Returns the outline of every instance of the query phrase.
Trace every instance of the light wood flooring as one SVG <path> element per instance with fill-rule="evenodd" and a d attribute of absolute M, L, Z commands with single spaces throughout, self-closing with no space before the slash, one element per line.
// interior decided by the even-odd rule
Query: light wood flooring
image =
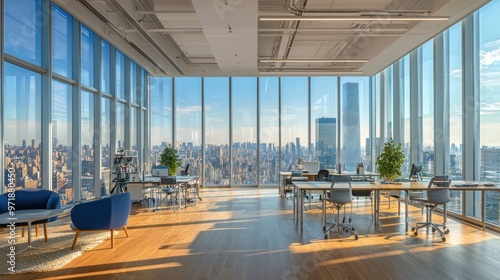
<path fill-rule="evenodd" d="M 353 221 L 359 233 L 359 240 L 349 237 L 339 237 L 334 232 L 329 240 L 325 240 L 322 231 L 318 194 L 314 195 L 310 208 L 304 215 L 304 230 L 302 234 L 293 217 L 291 200 L 280 200 L 276 189 L 260 188 L 206 188 L 201 190 L 202 201 L 195 206 L 173 213 L 170 209 L 154 213 L 150 209 L 134 204 L 128 225 L 130 239 L 122 232 L 115 236 L 115 248 L 111 250 L 109 240 L 79 257 L 61 269 L 50 272 L 2 277 L 8 279 L 215 279 L 500 279 L 500 234 L 448 218 L 449 233 L 445 243 L 438 236 L 424 230 L 416 237 L 404 231 L 404 215 L 397 216 L 397 206 L 394 200 L 389 210 L 385 197 L 381 203 L 381 224 L 375 228 L 370 213 L 370 201 L 362 198 L 354 201 Z M 49 225 L 49 244 L 51 232 L 69 231 L 69 216 Z M 423 219 L 419 207 L 410 207 L 411 225 Z M 441 221 L 442 216 L 434 215 L 434 220 Z M 0 237 L 6 237 L 4 230 Z"/>

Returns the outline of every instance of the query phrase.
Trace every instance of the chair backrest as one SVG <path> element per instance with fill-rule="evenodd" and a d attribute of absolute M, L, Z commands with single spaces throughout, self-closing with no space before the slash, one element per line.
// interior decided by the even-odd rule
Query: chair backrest
<path fill-rule="evenodd" d="M 451 180 L 448 179 L 448 176 L 435 176 L 430 180 L 427 191 L 427 200 L 429 203 L 444 204 L 450 201 L 450 193 L 449 188 L 451 184 Z"/>
<path fill-rule="evenodd" d="M 21 189 L 15 191 L 15 210 L 38 209 L 60 209 L 60 196 L 56 192 L 45 189 Z M 7 197 L 8 193 L 1 195 L 6 199 L 1 199 L 6 203 L 0 203 L 0 213 L 7 212 L 8 208 Z"/>
<path fill-rule="evenodd" d="M 351 177 L 349 176 L 333 176 L 332 181 L 332 183 L 330 189 L 330 196 L 329 198 L 330 202 L 341 204 L 344 204 L 352 201 L 352 194 Z"/>
<path fill-rule="evenodd" d="M 291 176 L 294 177 L 302 177 L 303 172 L 301 171 L 292 171 Z"/>
<path fill-rule="evenodd" d="M 93 200 L 78 204 L 73 207 L 70 214 L 73 225 L 78 229 L 83 230 L 101 230 L 119 228 L 127 225 L 131 209 L 130 193 L 124 192 L 100 199 Z"/>
<path fill-rule="evenodd" d="M 163 185 L 174 185 L 178 182 L 176 182 L 176 177 L 174 176 L 163 176 L 161 177 L 160 178 L 160 184 Z"/>
<path fill-rule="evenodd" d="M 184 175 L 187 176 L 189 175 L 189 166 L 191 165 L 187 164 L 184 170 Z"/>
<path fill-rule="evenodd" d="M 319 170 L 318 173 L 317 177 L 318 181 L 328 181 L 329 171 L 325 169 L 321 169 L 323 170 Z"/>

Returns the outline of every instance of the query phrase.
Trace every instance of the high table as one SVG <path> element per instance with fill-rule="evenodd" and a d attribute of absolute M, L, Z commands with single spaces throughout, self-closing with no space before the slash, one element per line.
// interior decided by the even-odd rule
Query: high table
<path fill-rule="evenodd" d="M 367 190 L 374 191 L 374 195 L 375 215 L 374 219 L 375 225 L 379 225 L 380 211 L 380 191 L 406 191 L 406 199 L 409 191 L 420 191 L 427 190 L 429 182 L 414 181 L 416 182 L 404 182 L 396 184 L 382 184 L 373 182 L 369 183 L 365 182 L 351 182 L 352 188 L 354 190 Z M 300 197 L 294 198 L 294 203 L 298 203 L 294 210 L 294 217 L 300 224 L 301 232 L 303 229 L 303 209 L 302 205 L 303 199 L 303 191 L 308 190 L 312 190 L 323 191 L 323 197 L 327 197 L 326 192 L 331 188 L 331 182 L 293 182 L 294 187 L 299 190 Z M 482 218 L 483 228 L 485 228 L 485 191 L 500 191 L 500 187 L 498 187 L 494 184 L 486 186 L 478 183 L 474 184 L 463 184 L 459 181 L 453 182 L 449 190 L 472 191 L 482 191 Z M 407 232 L 409 227 L 408 210 L 408 199 L 405 200 L 405 229 Z M 326 225 L 326 200 L 323 198 L 322 205 L 323 225 Z"/>
<path fill-rule="evenodd" d="M 28 243 L 26 248 L 18 252 L 19 253 L 27 250 L 29 251 L 33 248 L 31 244 L 31 227 L 33 222 L 37 221 L 51 218 L 59 215 L 63 210 L 61 209 L 27 209 L 25 210 L 16 210 L 12 211 L 13 215 L 10 215 L 10 212 L 5 212 L 0 215 L 0 224 L 5 225 L 9 225 L 12 221 L 14 224 L 19 223 L 27 223 L 28 231 Z"/>

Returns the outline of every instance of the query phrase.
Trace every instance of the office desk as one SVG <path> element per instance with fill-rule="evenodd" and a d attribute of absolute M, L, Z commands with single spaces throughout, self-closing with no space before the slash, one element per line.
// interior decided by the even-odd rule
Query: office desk
<path fill-rule="evenodd" d="M 279 172 L 279 195 L 283 198 L 285 197 L 284 190 L 286 183 L 286 179 L 290 178 L 292 174 L 292 172 L 290 171 L 281 171 L 283 172 Z M 302 177 L 307 177 L 309 181 L 315 181 L 315 179 L 318 173 L 316 172 L 312 172 L 310 173 L 302 173 Z"/>
<path fill-rule="evenodd" d="M 137 182 L 128 182 L 127 187 L 128 191 L 135 194 L 140 193 L 141 195 L 141 201 L 142 199 L 142 194 L 145 190 L 149 189 L 152 191 L 160 187 L 160 177 L 145 176 L 144 180 Z M 196 205 L 198 198 L 201 202 L 202 200 L 199 194 L 199 185 L 198 181 L 200 176 L 176 176 L 176 181 L 179 187 L 183 188 L 185 193 L 185 198 L 190 190 L 187 186 L 188 183 L 194 182 L 195 193 L 194 200 L 194 205 Z M 185 205 L 187 208 L 187 203 Z"/>
<path fill-rule="evenodd" d="M 375 225 L 379 225 L 380 213 L 380 191 L 406 191 L 406 199 L 410 191 L 422 191 L 427 190 L 429 182 L 405 182 L 398 184 L 387 184 L 360 182 L 351 182 L 352 188 L 354 190 L 367 190 L 374 191 L 375 213 L 374 221 Z M 323 191 L 323 197 L 326 197 L 326 192 L 330 190 L 331 182 L 293 182 L 295 188 L 299 189 L 300 199 L 298 194 L 293 203 L 297 203 L 294 214 L 295 219 L 300 222 L 301 232 L 303 229 L 303 209 L 302 205 L 303 199 L 303 194 L 302 190 L 312 190 Z M 461 181 L 452 182 L 452 185 L 449 190 L 472 191 L 482 191 L 482 216 L 483 230 L 485 227 L 485 191 L 500 191 L 500 187 L 496 185 L 489 186 L 479 185 L 475 185 L 470 183 L 466 184 L 461 184 Z M 408 205 L 408 199 L 405 200 L 405 231 L 408 231 L 409 226 Z M 322 205 L 323 225 L 326 225 L 326 200 L 322 200 Z"/>

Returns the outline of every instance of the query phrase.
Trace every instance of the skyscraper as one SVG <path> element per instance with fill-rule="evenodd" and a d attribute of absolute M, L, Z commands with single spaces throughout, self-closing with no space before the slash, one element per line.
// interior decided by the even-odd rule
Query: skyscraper
<path fill-rule="evenodd" d="M 342 93 L 342 162 L 345 166 L 345 170 L 352 171 L 356 170 L 357 163 L 362 161 L 361 157 L 360 140 L 360 127 L 359 104 L 359 83 L 347 82 L 343 84 Z"/>
<path fill-rule="evenodd" d="M 336 131 L 337 127 L 336 122 L 336 118 L 318 118 L 315 120 L 316 126 L 315 132 L 316 140 L 316 155 L 320 163 L 320 169 L 335 168 L 336 164 L 336 138 L 337 136 Z"/>

